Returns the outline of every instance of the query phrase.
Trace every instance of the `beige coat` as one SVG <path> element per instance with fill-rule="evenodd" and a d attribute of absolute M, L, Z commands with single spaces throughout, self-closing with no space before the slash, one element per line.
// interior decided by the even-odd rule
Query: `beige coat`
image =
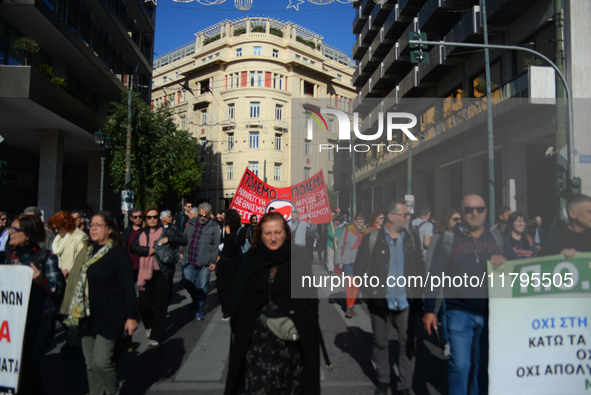
<path fill-rule="evenodd" d="M 55 251 L 59 251 L 55 246 L 56 239 L 53 250 L 59 258 L 59 266 L 61 270 L 67 269 L 70 273 L 71 272 L 77 256 L 81 253 L 85 256 L 86 250 L 86 242 L 88 239 L 88 235 L 77 228 L 75 229 L 66 242 L 67 242 L 59 254 Z"/>

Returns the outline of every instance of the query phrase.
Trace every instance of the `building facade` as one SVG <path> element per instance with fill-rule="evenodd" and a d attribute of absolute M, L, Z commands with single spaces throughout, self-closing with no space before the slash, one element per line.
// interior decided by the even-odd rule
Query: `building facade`
<path fill-rule="evenodd" d="M 356 157 L 357 210 L 367 212 L 374 192 L 375 205 L 380 206 L 393 197 L 414 194 L 416 203 L 429 202 L 439 216 L 446 208 L 458 207 L 461 197 L 469 193 L 481 194 L 489 204 L 489 165 L 487 139 L 487 109 L 484 53 L 482 49 L 439 45 L 427 48 L 427 63 L 410 63 L 409 33 L 426 33 L 427 40 L 483 44 L 482 10 L 480 1 L 412 0 L 389 0 L 382 5 L 369 0 L 352 3 L 356 10 L 353 31 L 357 37 L 352 56 L 359 63 L 352 79 L 359 92 L 354 104 L 354 111 L 363 113 L 362 130 L 366 133 L 376 127 L 375 121 L 380 114 L 405 106 L 418 117 L 418 125 L 412 130 L 419 139 L 411 143 L 403 136 L 397 136 L 406 149 L 399 153 L 377 152 L 359 153 Z M 494 143 L 495 207 L 506 206 L 524 213 L 530 218 L 540 214 L 549 224 L 556 212 L 555 185 L 556 153 L 549 147 L 556 147 L 557 116 L 561 120 L 556 104 L 565 102 L 556 99 L 556 78 L 553 69 L 535 55 L 519 51 L 490 50 Z M 590 54 L 582 45 L 590 34 L 591 3 L 584 1 L 564 1 L 561 15 L 555 12 L 555 0 L 486 0 L 486 11 L 490 44 L 524 46 L 542 53 L 554 62 L 564 57 L 564 71 L 574 97 L 574 175 L 583 179 L 583 193 L 591 194 L 591 167 L 586 162 L 591 148 L 587 127 L 589 119 Z M 564 42 L 564 52 L 557 55 L 556 42 Z"/>
<path fill-rule="evenodd" d="M 205 169 L 203 182 L 193 197 L 197 201 L 208 200 L 217 211 L 227 208 L 245 169 L 249 169 L 274 187 L 287 187 L 314 174 L 322 169 L 328 187 L 332 187 L 351 176 L 345 157 L 340 163 L 334 156 L 324 153 L 320 158 L 310 141 L 305 140 L 304 129 L 294 130 L 298 121 L 305 119 L 303 106 L 319 111 L 324 104 L 350 113 L 355 91 L 352 85 L 353 63 L 345 53 L 324 43 L 320 36 L 300 26 L 270 18 L 257 17 L 222 22 L 197 33 L 194 42 L 155 59 L 152 104 L 156 107 L 166 104 L 171 107 L 179 127 L 189 131 L 200 142 Z M 320 131 L 320 141 L 326 142 L 336 140 L 337 130 L 332 128 L 333 122 L 328 122 L 329 130 Z"/>
<path fill-rule="evenodd" d="M 16 214 L 29 205 L 39 206 L 48 216 L 61 209 L 84 208 L 88 202 L 98 211 L 100 186 L 100 155 L 94 142 L 93 134 L 101 128 L 107 115 L 107 107 L 110 102 L 121 100 L 121 93 L 129 87 L 133 76 L 136 72 L 139 89 L 146 102 L 150 98 L 155 18 L 155 1 L 89 0 L 16 0 L 0 2 L 0 134 L 6 139 L 0 145 L 0 159 L 8 165 L 2 168 L 2 186 L 0 190 L 1 210 Z M 21 37 L 31 37 L 39 44 L 39 51 L 26 58 L 14 49 L 14 42 Z M 112 192 L 106 194 L 112 204 L 105 206 L 115 212 L 120 205 Z M 113 191 L 107 178 L 105 191 Z"/>

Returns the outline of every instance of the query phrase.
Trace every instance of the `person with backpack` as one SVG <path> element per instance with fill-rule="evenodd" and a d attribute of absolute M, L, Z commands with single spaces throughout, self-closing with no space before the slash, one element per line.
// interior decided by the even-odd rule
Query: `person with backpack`
<path fill-rule="evenodd" d="M 47 348 L 52 341 L 55 330 L 56 314 L 59 309 L 60 297 L 63 293 L 64 285 L 64 278 L 58 263 L 58 257 L 46 249 L 42 249 L 39 245 L 45 241 L 46 235 L 42 221 L 39 216 L 23 214 L 16 219 L 8 229 L 10 235 L 9 244 L 11 248 L 7 251 L 6 264 L 27 266 L 33 268 L 33 282 L 30 293 L 23 341 L 22 356 L 18 367 L 20 371 L 20 384 L 19 393 L 26 394 L 44 394 L 43 381 L 40 364 Z"/>
<path fill-rule="evenodd" d="M 448 367 L 448 391 L 449 395 L 466 394 L 480 394 L 479 389 L 485 392 L 488 385 L 488 283 L 484 282 L 481 287 L 458 286 L 446 287 L 444 291 L 447 311 L 447 320 L 451 357 Z M 507 260 L 517 259 L 509 241 L 498 229 L 492 228 L 485 222 L 487 211 L 484 200 L 479 195 L 468 195 L 462 199 L 459 211 L 462 217 L 461 222 L 443 234 L 435 244 L 430 271 L 431 275 L 441 278 L 443 273 L 452 278 L 456 277 L 475 276 L 481 279 L 487 272 L 487 261 L 497 268 Z M 439 286 L 425 290 L 423 325 L 430 336 L 432 330 L 438 328 L 435 312 L 436 300 L 442 290 Z"/>
<path fill-rule="evenodd" d="M 508 218 L 505 233 L 509 240 L 514 251 L 518 258 L 523 259 L 535 257 L 538 255 L 532 238 L 526 231 L 526 223 L 525 216 L 519 212 L 512 212 Z"/>
<path fill-rule="evenodd" d="M 232 305 L 232 290 L 236 275 L 243 253 L 244 244 L 246 240 L 246 229 L 241 226 L 240 214 L 232 209 L 225 211 L 223 222 L 225 233 L 223 241 L 223 248 L 220 253 L 220 258 L 216 265 L 216 278 L 218 294 L 223 315 L 222 320 L 226 321 L 230 318 L 230 314 Z"/>
<path fill-rule="evenodd" d="M 372 357 L 376 367 L 378 378 L 378 385 L 374 394 L 383 395 L 387 394 L 390 380 L 389 335 L 390 325 L 397 329 L 399 348 L 397 365 L 399 370 L 397 388 L 398 394 L 412 394 L 412 382 L 416 358 L 415 347 L 415 336 L 416 318 L 421 308 L 422 288 L 405 285 L 400 286 L 401 282 L 390 283 L 389 278 L 419 276 L 424 279 L 425 269 L 418 238 L 406 229 L 410 215 L 404 200 L 398 200 L 388 204 L 384 213 L 384 226 L 363 236 L 356 258 L 354 268 L 355 275 L 363 277 L 366 273 L 369 278 L 377 277 L 380 283 L 373 287 L 369 287 L 363 292 L 367 299 L 367 306 L 370 313 L 373 335 L 373 344 Z"/>
<path fill-rule="evenodd" d="M 433 237 L 433 225 L 430 220 L 431 214 L 431 208 L 429 204 L 424 203 L 419 207 L 418 214 L 419 216 L 411 221 L 410 227 L 412 232 L 418 233 L 419 238 L 420 236 L 421 249 L 424 255 L 425 255 Z"/>

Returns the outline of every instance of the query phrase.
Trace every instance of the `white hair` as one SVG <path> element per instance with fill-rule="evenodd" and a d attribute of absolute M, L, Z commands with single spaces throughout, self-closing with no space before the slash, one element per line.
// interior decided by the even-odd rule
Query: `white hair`
<path fill-rule="evenodd" d="M 170 214 L 171 214 L 171 211 L 169 210 L 163 210 L 160 214 L 160 219 L 161 221 L 165 218 Z"/>
<path fill-rule="evenodd" d="M 203 203 L 199 204 L 198 209 L 201 210 L 205 211 L 208 215 L 209 214 L 212 212 L 212 206 L 207 202 L 201 202 Z"/>

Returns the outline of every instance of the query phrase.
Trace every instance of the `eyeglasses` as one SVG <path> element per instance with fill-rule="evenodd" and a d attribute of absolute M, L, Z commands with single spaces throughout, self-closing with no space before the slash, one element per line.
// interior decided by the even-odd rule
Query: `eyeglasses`
<path fill-rule="evenodd" d="M 91 223 L 89 226 L 89 228 L 102 228 L 108 225 L 105 223 Z"/>
<path fill-rule="evenodd" d="M 393 213 L 394 215 L 398 215 L 403 217 L 406 218 L 410 218 L 411 216 L 411 214 L 409 213 L 402 214 L 398 213 Z"/>
<path fill-rule="evenodd" d="M 463 206 L 463 211 L 467 214 L 472 214 L 474 210 L 476 210 L 478 214 L 482 214 L 485 211 L 486 207 L 484 206 L 470 207 L 472 206 L 465 206 L 464 208 Z"/>
<path fill-rule="evenodd" d="M 136 215 L 138 216 L 134 216 L 131 218 L 135 219 L 139 219 L 143 216 L 140 215 Z"/>
<path fill-rule="evenodd" d="M 460 222 L 461 220 L 461 218 L 459 217 L 452 217 L 451 220 L 453 220 L 455 222 Z"/>
<path fill-rule="evenodd" d="M 378 220 L 384 220 L 384 218 L 385 217 L 381 216 L 376 219 Z"/>
<path fill-rule="evenodd" d="M 190 205 L 186 206 L 185 205 L 185 209 L 190 209 L 193 207 Z"/>
<path fill-rule="evenodd" d="M 146 219 L 150 220 L 157 219 L 158 219 L 158 216 L 146 216 Z"/>
<path fill-rule="evenodd" d="M 4 221 L 7 220 L 7 217 L 2 217 L 4 218 L 0 218 L 0 221 Z"/>
<path fill-rule="evenodd" d="M 71 217 L 76 221 L 77 221 L 83 218 L 79 217 Z"/>
<path fill-rule="evenodd" d="M 206 218 L 209 216 L 206 214 L 204 215 L 198 214 L 198 217 L 202 218 Z"/>
<path fill-rule="evenodd" d="M 18 233 L 23 231 L 21 229 L 17 227 L 12 227 L 12 226 L 8 228 L 8 231 L 12 233 Z"/>

